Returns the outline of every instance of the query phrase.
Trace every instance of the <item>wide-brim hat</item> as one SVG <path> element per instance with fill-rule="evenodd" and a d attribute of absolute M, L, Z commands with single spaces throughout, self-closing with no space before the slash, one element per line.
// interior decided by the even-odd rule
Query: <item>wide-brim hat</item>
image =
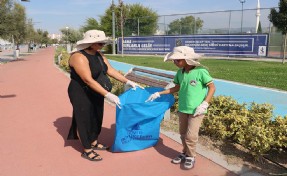
<path fill-rule="evenodd" d="M 84 33 L 84 38 L 76 43 L 78 44 L 77 45 L 85 44 L 102 43 L 108 44 L 112 42 L 112 38 L 111 40 L 108 36 L 107 38 L 104 32 L 99 30 L 90 30 Z"/>
<path fill-rule="evenodd" d="M 165 55 L 164 60 L 164 62 L 171 60 L 185 59 L 188 65 L 199 66 L 201 66 L 200 62 L 196 61 L 203 56 L 202 55 L 202 54 L 195 53 L 193 48 L 186 46 L 178 46 L 173 49 L 173 52 L 171 52 Z"/>
<path fill-rule="evenodd" d="M 90 30 L 86 32 L 85 31 L 83 39 L 78 41 L 76 44 L 76 46 L 71 53 L 73 53 L 77 51 L 85 49 L 91 46 L 92 44 L 97 43 L 101 43 L 108 44 L 112 43 L 112 39 L 106 36 L 104 32 L 105 31 L 95 30 Z"/>

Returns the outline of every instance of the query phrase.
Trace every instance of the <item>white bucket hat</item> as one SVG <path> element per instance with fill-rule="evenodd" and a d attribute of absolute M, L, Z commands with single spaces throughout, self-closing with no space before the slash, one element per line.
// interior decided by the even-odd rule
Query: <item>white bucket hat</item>
<path fill-rule="evenodd" d="M 186 46 L 178 46 L 173 49 L 173 52 L 166 54 L 165 59 L 164 57 L 164 62 L 169 61 L 167 60 L 172 60 L 185 59 L 188 65 L 200 66 L 201 65 L 200 62 L 196 61 L 198 59 L 203 56 L 200 54 L 195 53 L 193 48 Z"/>
<path fill-rule="evenodd" d="M 71 53 L 73 53 L 77 51 L 85 49 L 89 47 L 93 44 L 95 43 L 99 43 L 110 44 L 112 41 L 113 40 L 108 37 L 106 37 L 105 33 L 103 31 L 97 30 L 89 30 L 84 33 L 84 36 L 82 40 L 78 41 L 76 46 Z"/>

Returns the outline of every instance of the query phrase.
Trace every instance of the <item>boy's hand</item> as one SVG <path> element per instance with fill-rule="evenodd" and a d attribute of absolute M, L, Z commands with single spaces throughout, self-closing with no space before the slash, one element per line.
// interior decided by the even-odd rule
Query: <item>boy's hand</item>
<path fill-rule="evenodd" d="M 203 101 L 196 109 L 195 114 L 194 112 L 194 116 L 201 115 L 205 113 L 209 105 L 206 101 Z"/>
<path fill-rule="evenodd" d="M 145 89 L 143 87 L 136 83 L 132 81 L 129 80 L 125 83 L 130 86 L 131 86 L 133 90 L 135 90 L 137 86 L 138 87 L 142 89 Z"/>
<path fill-rule="evenodd" d="M 153 101 L 158 98 L 160 97 L 160 96 L 159 92 L 155 92 L 157 93 L 152 94 L 145 102 Z"/>

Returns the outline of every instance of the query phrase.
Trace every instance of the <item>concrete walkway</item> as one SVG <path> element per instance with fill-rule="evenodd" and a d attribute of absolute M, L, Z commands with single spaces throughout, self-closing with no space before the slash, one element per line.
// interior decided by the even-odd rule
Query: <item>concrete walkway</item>
<path fill-rule="evenodd" d="M 0 65 L 0 115 L 1 119 L 0 130 L 0 176 L 37 176 L 41 175 L 54 176 L 89 176 L 93 175 L 116 176 L 212 176 L 236 176 L 234 173 L 205 157 L 199 154 L 197 158 L 195 168 L 188 171 L 184 170 L 182 165 L 175 165 L 170 163 L 171 158 L 177 155 L 181 148 L 181 144 L 162 134 L 158 143 L 155 147 L 150 148 L 140 151 L 124 153 L 112 153 L 108 151 L 100 151 L 99 154 L 105 159 L 100 162 L 91 162 L 80 157 L 82 149 L 79 141 L 67 141 L 66 138 L 71 121 L 72 108 L 67 93 L 67 89 L 69 82 L 69 78 L 54 65 L 54 48 L 52 48 L 40 49 L 36 53 L 17 60 L 15 61 Z M 103 128 L 99 141 L 112 146 L 115 128 L 115 106 L 105 102 L 105 108 Z"/>

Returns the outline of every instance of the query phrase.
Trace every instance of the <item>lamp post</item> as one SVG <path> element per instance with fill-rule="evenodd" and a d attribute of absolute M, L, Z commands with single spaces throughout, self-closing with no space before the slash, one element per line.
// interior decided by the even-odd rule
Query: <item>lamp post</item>
<path fill-rule="evenodd" d="M 112 54 L 115 55 L 115 19 L 114 4 L 114 0 L 112 0 L 112 39 L 113 43 L 112 50 Z"/>
<path fill-rule="evenodd" d="M 241 34 L 242 32 L 243 18 L 243 4 L 247 1 L 245 0 L 240 0 L 238 1 L 242 4 L 242 8 L 241 12 L 242 10 L 241 15 Z"/>
<path fill-rule="evenodd" d="M 123 1 L 121 0 L 119 0 L 120 10 L 121 14 L 120 12 L 121 16 L 120 14 L 121 22 L 120 20 L 121 26 L 121 32 L 122 38 L 121 45 L 122 53 L 121 54 L 123 58 L 124 50 L 124 45 L 123 47 L 124 42 L 124 38 L 123 23 L 123 19 L 124 21 L 123 16 Z"/>
<path fill-rule="evenodd" d="M 69 27 L 65 27 L 66 29 L 66 46 L 68 43 L 68 31 Z"/>

